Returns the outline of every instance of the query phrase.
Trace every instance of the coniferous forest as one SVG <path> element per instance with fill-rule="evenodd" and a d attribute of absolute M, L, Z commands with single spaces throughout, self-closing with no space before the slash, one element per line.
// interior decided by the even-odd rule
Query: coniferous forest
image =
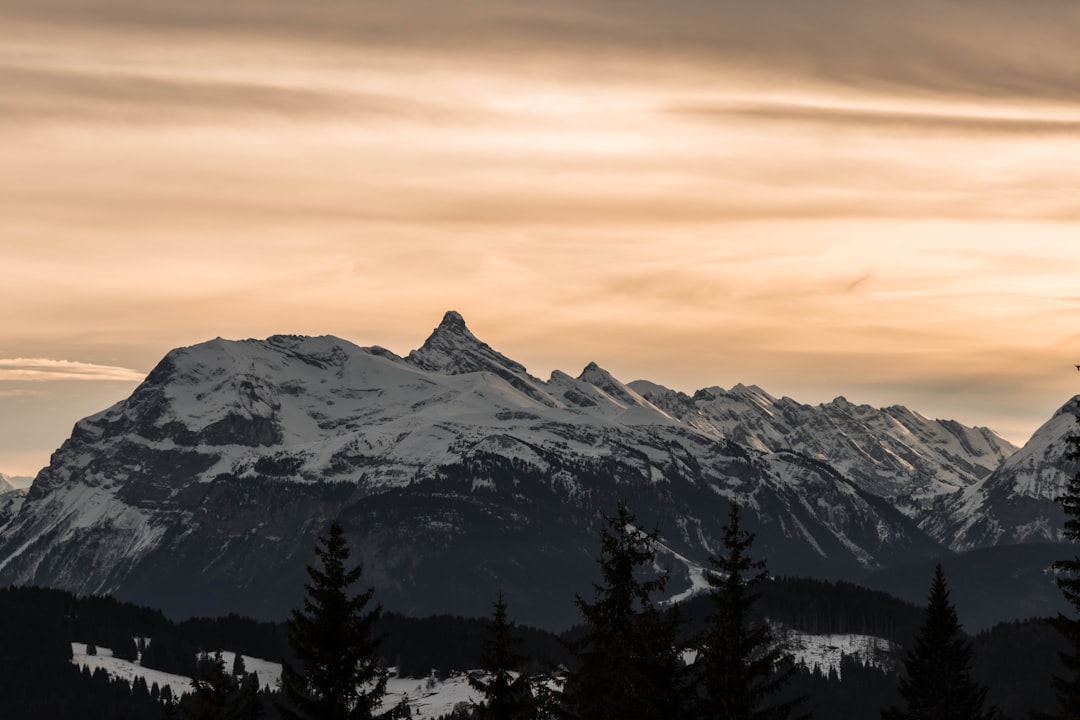
<path fill-rule="evenodd" d="M 140 652 L 143 666 L 190 677 L 198 676 L 199 657 L 220 648 L 270 660 L 297 663 L 288 638 L 288 623 L 257 622 L 237 615 L 172 621 L 160 612 L 105 597 L 77 597 L 64 591 L 27 587 L 0 589 L 0 688 L 5 718 L 160 718 L 168 716 L 171 693 L 80 669 L 71 663 L 71 642 L 75 640 L 113 649 L 118 654 Z M 922 625 L 926 609 L 850 583 L 797 578 L 774 578 L 762 584 L 750 618 L 757 621 L 769 620 L 813 634 L 848 633 L 875 635 L 910 648 Z M 970 638 L 972 680 L 987 689 L 985 703 L 1005 718 L 1027 718 L 1032 711 L 1049 713 L 1055 710 L 1051 678 L 1065 672 L 1058 655 L 1068 644 L 1047 618 L 998 625 Z M 412 618 L 385 611 L 372 626 L 372 636 L 382 638 L 376 655 L 381 667 L 396 667 L 401 675 L 420 678 L 485 667 L 490 654 L 489 619 L 448 616 Z M 835 671 L 798 667 L 774 700 L 802 699 L 790 717 L 878 719 L 883 708 L 903 706 L 896 673 L 846 657 Z M 507 630 L 514 640 L 515 672 L 532 677 L 561 667 L 571 674 L 582 666 L 573 648 L 588 633 L 584 623 L 559 634 L 512 624 L 512 608 L 503 608 Z M 713 601 L 706 595 L 682 603 L 674 642 L 685 647 L 704 630 Z M 261 717 L 276 718 L 280 712 L 263 686 L 260 699 Z M 140 651 L 134 637 L 151 639 Z M 895 670 L 903 670 L 903 657 L 895 657 Z M 177 707 L 172 716 L 185 717 Z M 179 689 L 192 696 L 191 687 Z"/>

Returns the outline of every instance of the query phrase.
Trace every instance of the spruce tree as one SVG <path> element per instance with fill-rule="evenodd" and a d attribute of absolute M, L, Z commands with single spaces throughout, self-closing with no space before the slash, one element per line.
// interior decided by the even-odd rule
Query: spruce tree
<path fill-rule="evenodd" d="M 756 535 L 740 527 L 740 507 L 733 502 L 724 531 L 724 556 L 710 556 L 713 572 L 708 574 L 713 608 L 694 644 L 698 653 L 693 669 L 698 690 L 695 717 L 705 720 L 785 720 L 800 700 L 790 700 L 767 705 L 766 701 L 780 691 L 791 679 L 795 671 L 791 658 L 782 653 L 773 638 L 767 622 L 754 619 L 753 608 L 760 596 L 759 586 L 769 579 L 765 562 L 752 560 L 749 552 Z"/>
<path fill-rule="evenodd" d="M 904 661 L 904 674 L 899 683 L 899 691 L 906 705 L 905 709 L 887 708 L 882 713 L 883 720 L 983 720 L 991 716 L 983 710 L 987 689 L 974 681 L 971 675 L 971 646 L 967 638 L 963 636 L 955 609 L 950 601 L 942 566 L 937 563 L 923 623 Z"/>
<path fill-rule="evenodd" d="M 1050 622 L 1067 643 L 1067 649 L 1058 654 L 1067 673 L 1066 677 L 1054 676 L 1051 681 L 1058 705 L 1058 713 L 1051 717 L 1066 720 L 1080 717 L 1080 619 L 1059 614 Z M 1074 543 L 1080 542 L 1080 471 L 1069 480 L 1065 493 L 1056 499 L 1065 512 L 1064 538 Z M 1057 583 L 1065 597 L 1073 607 L 1075 613 L 1080 615 L 1080 557 L 1075 555 L 1070 559 L 1055 562 L 1054 569 L 1058 574 Z M 1066 459 L 1073 462 L 1080 460 L 1080 433 L 1066 437 L 1067 448 Z M 1080 415 L 1076 420 L 1080 424 Z"/>
<path fill-rule="evenodd" d="M 493 615 L 488 625 L 488 635 L 484 643 L 484 651 L 481 660 L 482 673 L 470 673 L 467 678 L 470 686 L 480 693 L 483 699 L 478 703 L 474 703 L 474 713 L 477 720 L 534 720 L 540 716 L 540 708 L 529 677 L 522 670 L 527 658 L 516 650 L 524 641 L 514 634 L 513 627 L 507 616 L 507 605 L 500 592 L 494 603 Z"/>
<path fill-rule="evenodd" d="M 657 531 L 645 532 L 635 528 L 635 518 L 624 503 L 619 503 L 615 517 L 605 517 L 599 560 L 603 583 L 594 585 L 594 599 L 591 603 L 577 595 L 576 603 L 586 622 L 586 635 L 569 645 L 579 662 L 579 669 L 568 678 L 563 698 L 565 711 L 583 720 L 653 720 L 658 717 L 673 720 L 683 717 L 682 665 L 675 638 L 678 617 L 673 610 L 663 612 L 654 606 L 650 596 L 664 588 L 667 575 L 645 580 L 641 576 L 646 568 L 651 568 L 656 555 Z"/>
<path fill-rule="evenodd" d="M 292 720 L 368 720 L 379 717 L 376 713 L 386 693 L 387 673 L 378 663 L 379 638 L 373 635 L 373 628 L 381 613 L 381 606 L 369 607 L 374 588 L 353 596 L 350 589 L 362 578 L 361 566 L 347 567 L 350 554 L 342 525 L 336 520 L 330 524 L 326 536 L 319 538 L 315 551 L 319 566 L 306 568 L 311 581 L 304 585 L 306 593 L 303 610 L 294 610 L 288 624 L 288 641 L 299 663 L 299 668 L 284 662 L 281 677 L 285 702 L 278 707 L 283 716 Z"/>

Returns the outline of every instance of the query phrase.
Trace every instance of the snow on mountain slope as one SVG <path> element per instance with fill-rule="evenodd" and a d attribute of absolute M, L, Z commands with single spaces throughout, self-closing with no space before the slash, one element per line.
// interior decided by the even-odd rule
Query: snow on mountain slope
<path fill-rule="evenodd" d="M 894 664 L 893 658 L 897 652 L 897 645 L 880 637 L 855 634 L 838 634 L 816 635 L 789 629 L 780 629 L 775 635 L 786 651 L 794 655 L 796 664 L 804 666 L 810 670 L 817 668 L 826 675 L 833 671 L 840 675 L 843 657 L 853 658 L 862 663 L 892 671 Z"/>
<path fill-rule="evenodd" d="M 13 520 L 18 513 L 26 496 L 26 491 L 12 487 L 0 492 L 0 538 L 4 534 L 6 526 Z"/>
<path fill-rule="evenodd" d="M 766 453 L 790 450 L 827 462 L 866 491 L 888 499 L 942 542 L 948 539 L 934 532 L 933 499 L 960 491 L 992 472 L 1017 448 L 986 428 L 968 428 L 952 421 L 931 420 L 900 406 L 879 409 L 850 403 L 842 397 L 818 406 L 803 405 L 787 397 L 778 399 L 756 386 L 735 385 L 730 391 L 715 387 L 699 390 L 691 397 L 649 382 L 635 381 L 628 385 L 674 417 L 706 433 L 725 438 Z"/>
<path fill-rule="evenodd" d="M 1076 418 L 1080 411 L 1080 396 L 1076 396 L 1058 410 L 1019 451 L 1007 459 L 997 470 L 948 500 L 948 509 L 941 517 L 954 518 L 954 523 L 942 530 L 953 537 L 952 548 L 961 551 L 1001 544 L 1062 541 L 1065 515 L 1055 499 L 1065 491 L 1070 479 L 1080 468 L 1076 462 L 1067 459 L 1067 438 L 1080 433 Z"/>
<path fill-rule="evenodd" d="M 838 400 L 815 409 L 747 387 L 701 390 L 692 398 L 646 383 L 624 384 L 592 362 L 576 378 L 556 370 L 546 383 L 475 337 L 458 314 L 450 311 L 421 348 L 402 358 L 380 347 L 361 347 L 334 337 L 273 336 L 265 340 L 216 340 L 170 351 L 129 398 L 80 422 L 37 479 L 0 537 L 0 582 L 45 584 L 85 593 L 110 592 L 178 614 L 218 614 L 241 608 L 260 617 L 279 618 L 297 601 L 316 536 L 330 517 L 341 517 L 371 582 L 401 611 L 485 614 L 495 590 L 502 587 L 524 621 L 553 628 L 574 619 L 573 594 L 591 581 L 599 516 L 626 498 L 646 525 L 658 524 L 674 560 L 673 596 L 694 588 L 694 567 L 718 549 L 729 502 L 739 502 L 774 572 L 850 578 L 865 569 L 927 557 L 942 550 L 910 517 L 916 499 L 969 485 L 1012 447 L 990 435 L 895 408 L 879 411 Z"/>

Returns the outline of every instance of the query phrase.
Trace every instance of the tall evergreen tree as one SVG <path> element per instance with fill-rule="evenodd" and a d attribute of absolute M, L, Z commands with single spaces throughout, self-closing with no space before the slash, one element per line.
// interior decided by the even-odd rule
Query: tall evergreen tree
<path fill-rule="evenodd" d="M 294 610 L 288 624 L 288 641 L 300 664 L 298 669 L 284 662 L 281 677 L 285 699 L 279 708 L 283 716 L 292 720 L 369 720 L 378 716 L 376 712 L 386 693 L 387 673 L 378 663 L 379 638 L 373 635 L 373 627 L 381 614 L 381 606 L 368 607 L 375 589 L 369 588 L 358 595 L 351 595 L 351 588 L 362 578 L 361 566 L 347 567 L 350 554 L 342 525 L 336 520 L 330 524 L 326 536 L 319 538 L 315 551 L 319 566 L 306 568 L 311 581 L 304 585 L 306 592 L 303 610 Z"/>
<path fill-rule="evenodd" d="M 1080 717 L 1080 618 L 1066 616 L 1060 613 L 1051 622 L 1069 646 L 1059 655 L 1067 673 L 1066 677 L 1054 676 L 1051 681 L 1056 697 L 1059 712 L 1053 717 L 1069 720 Z M 1073 543 L 1080 542 L 1080 471 L 1071 478 L 1064 494 L 1057 498 L 1065 513 L 1064 537 Z M 1080 615 L 1080 556 L 1074 555 L 1071 559 L 1061 560 L 1053 565 L 1058 574 L 1057 583 L 1062 592 L 1073 608 L 1075 614 Z M 1067 446 L 1066 457 L 1070 462 L 1080 460 L 1080 434 L 1073 434 L 1066 439 Z M 1076 420 L 1080 424 L 1080 415 Z"/>
<path fill-rule="evenodd" d="M 759 586 L 769 579 L 765 562 L 752 560 L 749 552 L 756 535 L 741 528 L 739 505 L 732 503 L 727 524 L 724 529 L 724 555 L 709 557 L 713 570 L 708 576 L 714 608 L 706 619 L 705 628 L 694 640 L 698 655 L 693 666 L 698 691 L 695 717 L 707 720 L 785 720 L 799 701 L 792 700 L 766 705 L 766 701 L 780 691 L 791 679 L 795 671 L 791 658 L 783 654 L 775 642 L 767 622 L 754 620 L 753 608 L 760 596 Z"/>
<path fill-rule="evenodd" d="M 474 703 L 474 713 L 477 720 L 536 720 L 540 715 L 541 709 L 528 675 L 522 671 L 527 659 L 517 649 L 524 641 L 514 633 L 513 624 L 508 620 L 506 601 L 500 592 L 495 601 L 493 615 L 488 626 L 488 635 L 485 639 L 483 655 L 480 660 L 483 673 L 469 673 L 468 682 L 483 698 L 479 703 Z"/>
<path fill-rule="evenodd" d="M 974 681 L 971 675 L 971 646 L 967 638 L 963 636 L 955 609 L 950 601 L 942 566 L 937 563 L 923 623 L 904 661 L 904 675 L 899 682 L 899 691 L 906 705 L 906 709 L 888 708 L 881 713 L 884 720 L 983 720 L 990 717 L 984 710 L 987 689 Z"/>
<path fill-rule="evenodd" d="M 650 596 L 664 588 L 667 575 L 645 580 L 641 576 L 643 569 L 651 567 L 656 555 L 657 531 L 645 532 L 636 528 L 634 516 L 624 503 L 619 503 L 615 517 L 606 517 L 601 533 L 601 549 L 599 561 L 604 584 L 594 584 L 594 600 L 590 603 L 579 596 L 575 600 L 587 626 L 586 635 L 570 645 L 581 666 L 568 678 L 564 694 L 564 707 L 571 715 L 586 720 L 653 720 L 658 717 L 673 720 L 683 717 L 681 677 L 682 665 L 675 638 L 678 618 L 674 610 L 662 611 L 654 606 Z"/>

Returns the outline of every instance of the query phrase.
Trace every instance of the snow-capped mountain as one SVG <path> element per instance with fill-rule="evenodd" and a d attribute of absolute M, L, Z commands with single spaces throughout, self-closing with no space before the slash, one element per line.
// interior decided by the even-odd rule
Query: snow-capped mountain
<path fill-rule="evenodd" d="M 629 384 L 646 398 L 690 426 L 764 452 L 792 450 L 828 463 L 863 489 L 889 500 L 943 543 L 950 539 L 940 532 L 940 523 L 932 503 L 935 499 L 967 488 L 987 476 L 1016 451 L 1016 447 L 986 428 L 970 428 L 949 420 L 930 420 L 900 405 L 881 409 L 851 403 L 842 397 L 818 406 L 805 405 L 786 397 L 778 399 L 756 386 L 737 385 L 730 390 L 715 387 L 699 390 L 691 397 L 641 380 Z"/>
<path fill-rule="evenodd" d="M 0 494 L 15 490 L 16 488 L 10 477 L 0 472 Z"/>
<path fill-rule="evenodd" d="M 1037 430 L 1023 448 L 1004 461 L 994 472 L 949 499 L 941 518 L 951 520 L 953 524 L 942 528 L 941 533 L 952 538 L 951 547 L 960 551 L 1003 544 L 1063 541 L 1064 513 L 1056 498 L 1065 492 L 1068 482 L 1080 468 L 1080 464 L 1066 458 L 1068 437 L 1080 434 L 1077 417 L 1080 412 L 1080 396 L 1076 396 L 1063 406 L 1043 425 Z"/>
<path fill-rule="evenodd" d="M 664 561 L 677 571 L 669 591 L 684 594 L 719 541 L 730 501 L 746 507 L 746 525 L 759 535 L 755 546 L 776 573 L 852 578 L 865 570 L 942 553 L 940 528 L 920 513 L 921 501 L 972 486 L 1015 448 L 987 431 L 926 419 L 902 408 L 876 410 L 839 401 L 814 408 L 772 398 L 758 388 L 708 389 L 689 397 L 646 382 L 623 383 L 593 363 L 576 377 L 557 371 L 545 382 L 475 337 L 458 314 L 450 311 L 422 347 L 403 358 L 379 346 L 363 348 L 333 337 L 276 336 L 260 341 L 212 341 L 170 352 L 128 399 L 82 421 L 40 474 L 0 538 L 0 582 L 45 584 L 81 592 L 110 592 L 182 615 L 240 610 L 262 617 L 280 617 L 298 602 L 315 538 L 330 517 L 339 517 L 387 607 L 405 611 L 486 614 L 495 591 L 502 589 L 524 622 L 552 626 L 575 620 L 572 598 L 592 581 L 599 516 L 625 498 L 644 526 L 659 525 L 665 543 Z M 933 527 L 937 541 L 918 525 Z"/>
<path fill-rule="evenodd" d="M 0 473 L 0 537 L 2 537 L 5 527 L 15 516 L 18 512 L 26 495 L 26 491 L 18 488 L 11 482 L 11 478 Z"/>

